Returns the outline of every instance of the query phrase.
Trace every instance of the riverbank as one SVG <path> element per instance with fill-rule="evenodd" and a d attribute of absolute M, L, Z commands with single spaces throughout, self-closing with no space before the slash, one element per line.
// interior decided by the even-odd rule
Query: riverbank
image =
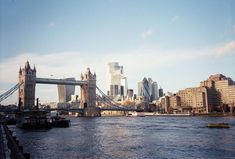
<path fill-rule="evenodd" d="M 213 113 L 199 113 L 201 114 L 197 113 L 199 114 L 193 114 L 196 116 L 200 116 L 213 117 L 221 117 L 234 116 L 235 118 L 235 113 L 220 113 L 217 112 Z"/>
<path fill-rule="evenodd" d="M 23 150 L 23 146 L 21 145 L 20 144 L 18 139 L 16 139 L 16 136 L 13 136 L 13 132 L 11 131 L 5 123 L 1 122 L 0 123 L 0 158 L 3 159 L 9 159 L 7 158 L 16 159 L 30 159 L 30 154 L 28 153 L 24 153 Z M 7 152 L 9 153 L 6 153 Z"/>
<path fill-rule="evenodd" d="M 176 116 L 181 117 L 181 116 L 184 117 L 197 116 L 214 117 L 221 117 L 234 116 L 235 118 L 235 113 L 231 114 L 232 113 L 222 113 L 218 112 L 214 113 L 193 113 L 195 114 L 191 113 L 179 113 L 173 114 L 175 113 L 170 114 L 164 113 L 163 114 L 156 112 L 143 112 L 141 113 L 145 116 L 154 116 L 158 117 L 162 116 L 169 117 L 178 117 Z M 127 113 L 124 111 L 109 111 L 105 112 L 102 112 L 101 115 L 103 117 L 111 117 L 124 116 L 122 117 L 126 116 Z"/>

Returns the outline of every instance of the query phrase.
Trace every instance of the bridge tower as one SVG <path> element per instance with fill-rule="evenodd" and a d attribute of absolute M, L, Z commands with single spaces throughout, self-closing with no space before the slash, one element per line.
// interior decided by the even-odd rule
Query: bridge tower
<path fill-rule="evenodd" d="M 36 70 L 35 65 L 33 69 L 32 70 L 28 61 L 25 63 L 25 67 L 23 68 L 20 67 L 19 74 L 19 102 L 20 110 L 27 109 L 32 109 L 34 105 L 35 101 L 35 95 L 36 77 Z"/>
<path fill-rule="evenodd" d="M 83 74 L 81 74 L 81 80 L 83 81 L 87 81 L 87 84 L 81 85 L 80 98 L 80 103 L 82 107 L 83 109 L 84 107 L 84 116 L 100 116 L 100 112 L 96 106 L 96 73 L 92 74 L 89 68 L 87 68 L 86 72 Z"/>

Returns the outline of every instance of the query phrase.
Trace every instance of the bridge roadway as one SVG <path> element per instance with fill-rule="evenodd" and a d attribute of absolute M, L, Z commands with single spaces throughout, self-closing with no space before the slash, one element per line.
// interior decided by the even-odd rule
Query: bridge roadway
<path fill-rule="evenodd" d="M 89 83 L 86 81 L 81 81 L 77 80 L 71 81 L 73 80 L 59 79 L 43 78 L 36 78 L 36 83 L 41 84 L 54 84 L 69 85 L 83 85 Z"/>
<path fill-rule="evenodd" d="M 41 110 L 52 111 L 57 111 L 55 110 L 59 111 L 63 111 L 78 112 L 83 112 L 84 109 L 78 108 L 74 109 L 76 108 L 64 109 L 66 108 L 52 108 L 48 109 L 43 109 Z M 137 109 L 125 108 L 102 108 L 96 107 L 98 108 L 102 111 L 137 111 Z"/>
<path fill-rule="evenodd" d="M 83 109 L 78 108 L 74 109 L 73 108 L 69 109 L 61 108 L 51 108 L 49 109 L 41 109 L 39 110 L 52 111 L 63 111 L 78 112 L 83 112 Z M 137 109 L 127 108 L 100 108 L 101 111 L 137 111 Z M 20 111 L 17 109 L 1 109 L 0 112 L 4 112 L 8 113 L 12 112 L 13 113 Z M 99 108 L 98 106 L 97 108 Z"/>

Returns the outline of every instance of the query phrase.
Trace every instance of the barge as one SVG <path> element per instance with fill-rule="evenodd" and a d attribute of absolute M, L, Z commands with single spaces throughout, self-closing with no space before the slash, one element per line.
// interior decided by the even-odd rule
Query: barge
<path fill-rule="evenodd" d="M 16 126 L 23 129 L 48 129 L 52 127 L 51 119 L 48 116 L 48 112 L 43 110 L 25 110 L 16 114 Z"/>

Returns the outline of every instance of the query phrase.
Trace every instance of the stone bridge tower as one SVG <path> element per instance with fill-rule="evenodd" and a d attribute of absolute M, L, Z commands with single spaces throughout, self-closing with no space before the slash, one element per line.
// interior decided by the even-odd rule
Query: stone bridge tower
<path fill-rule="evenodd" d="M 80 103 L 82 108 L 84 108 L 84 116 L 100 116 L 100 112 L 96 106 L 96 73 L 92 74 L 89 68 L 87 68 L 86 72 L 83 74 L 81 74 L 81 80 L 83 81 L 87 81 L 87 84 L 85 84 L 81 86 L 80 99 Z"/>
<path fill-rule="evenodd" d="M 35 95 L 36 77 L 36 71 L 35 66 L 32 70 L 29 63 L 28 61 L 27 61 L 24 68 L 20 68 L 19 73 L 19 102 L 20 110 L 27 109 L 32 109 L 34 105 L 35 101 Z"/>

